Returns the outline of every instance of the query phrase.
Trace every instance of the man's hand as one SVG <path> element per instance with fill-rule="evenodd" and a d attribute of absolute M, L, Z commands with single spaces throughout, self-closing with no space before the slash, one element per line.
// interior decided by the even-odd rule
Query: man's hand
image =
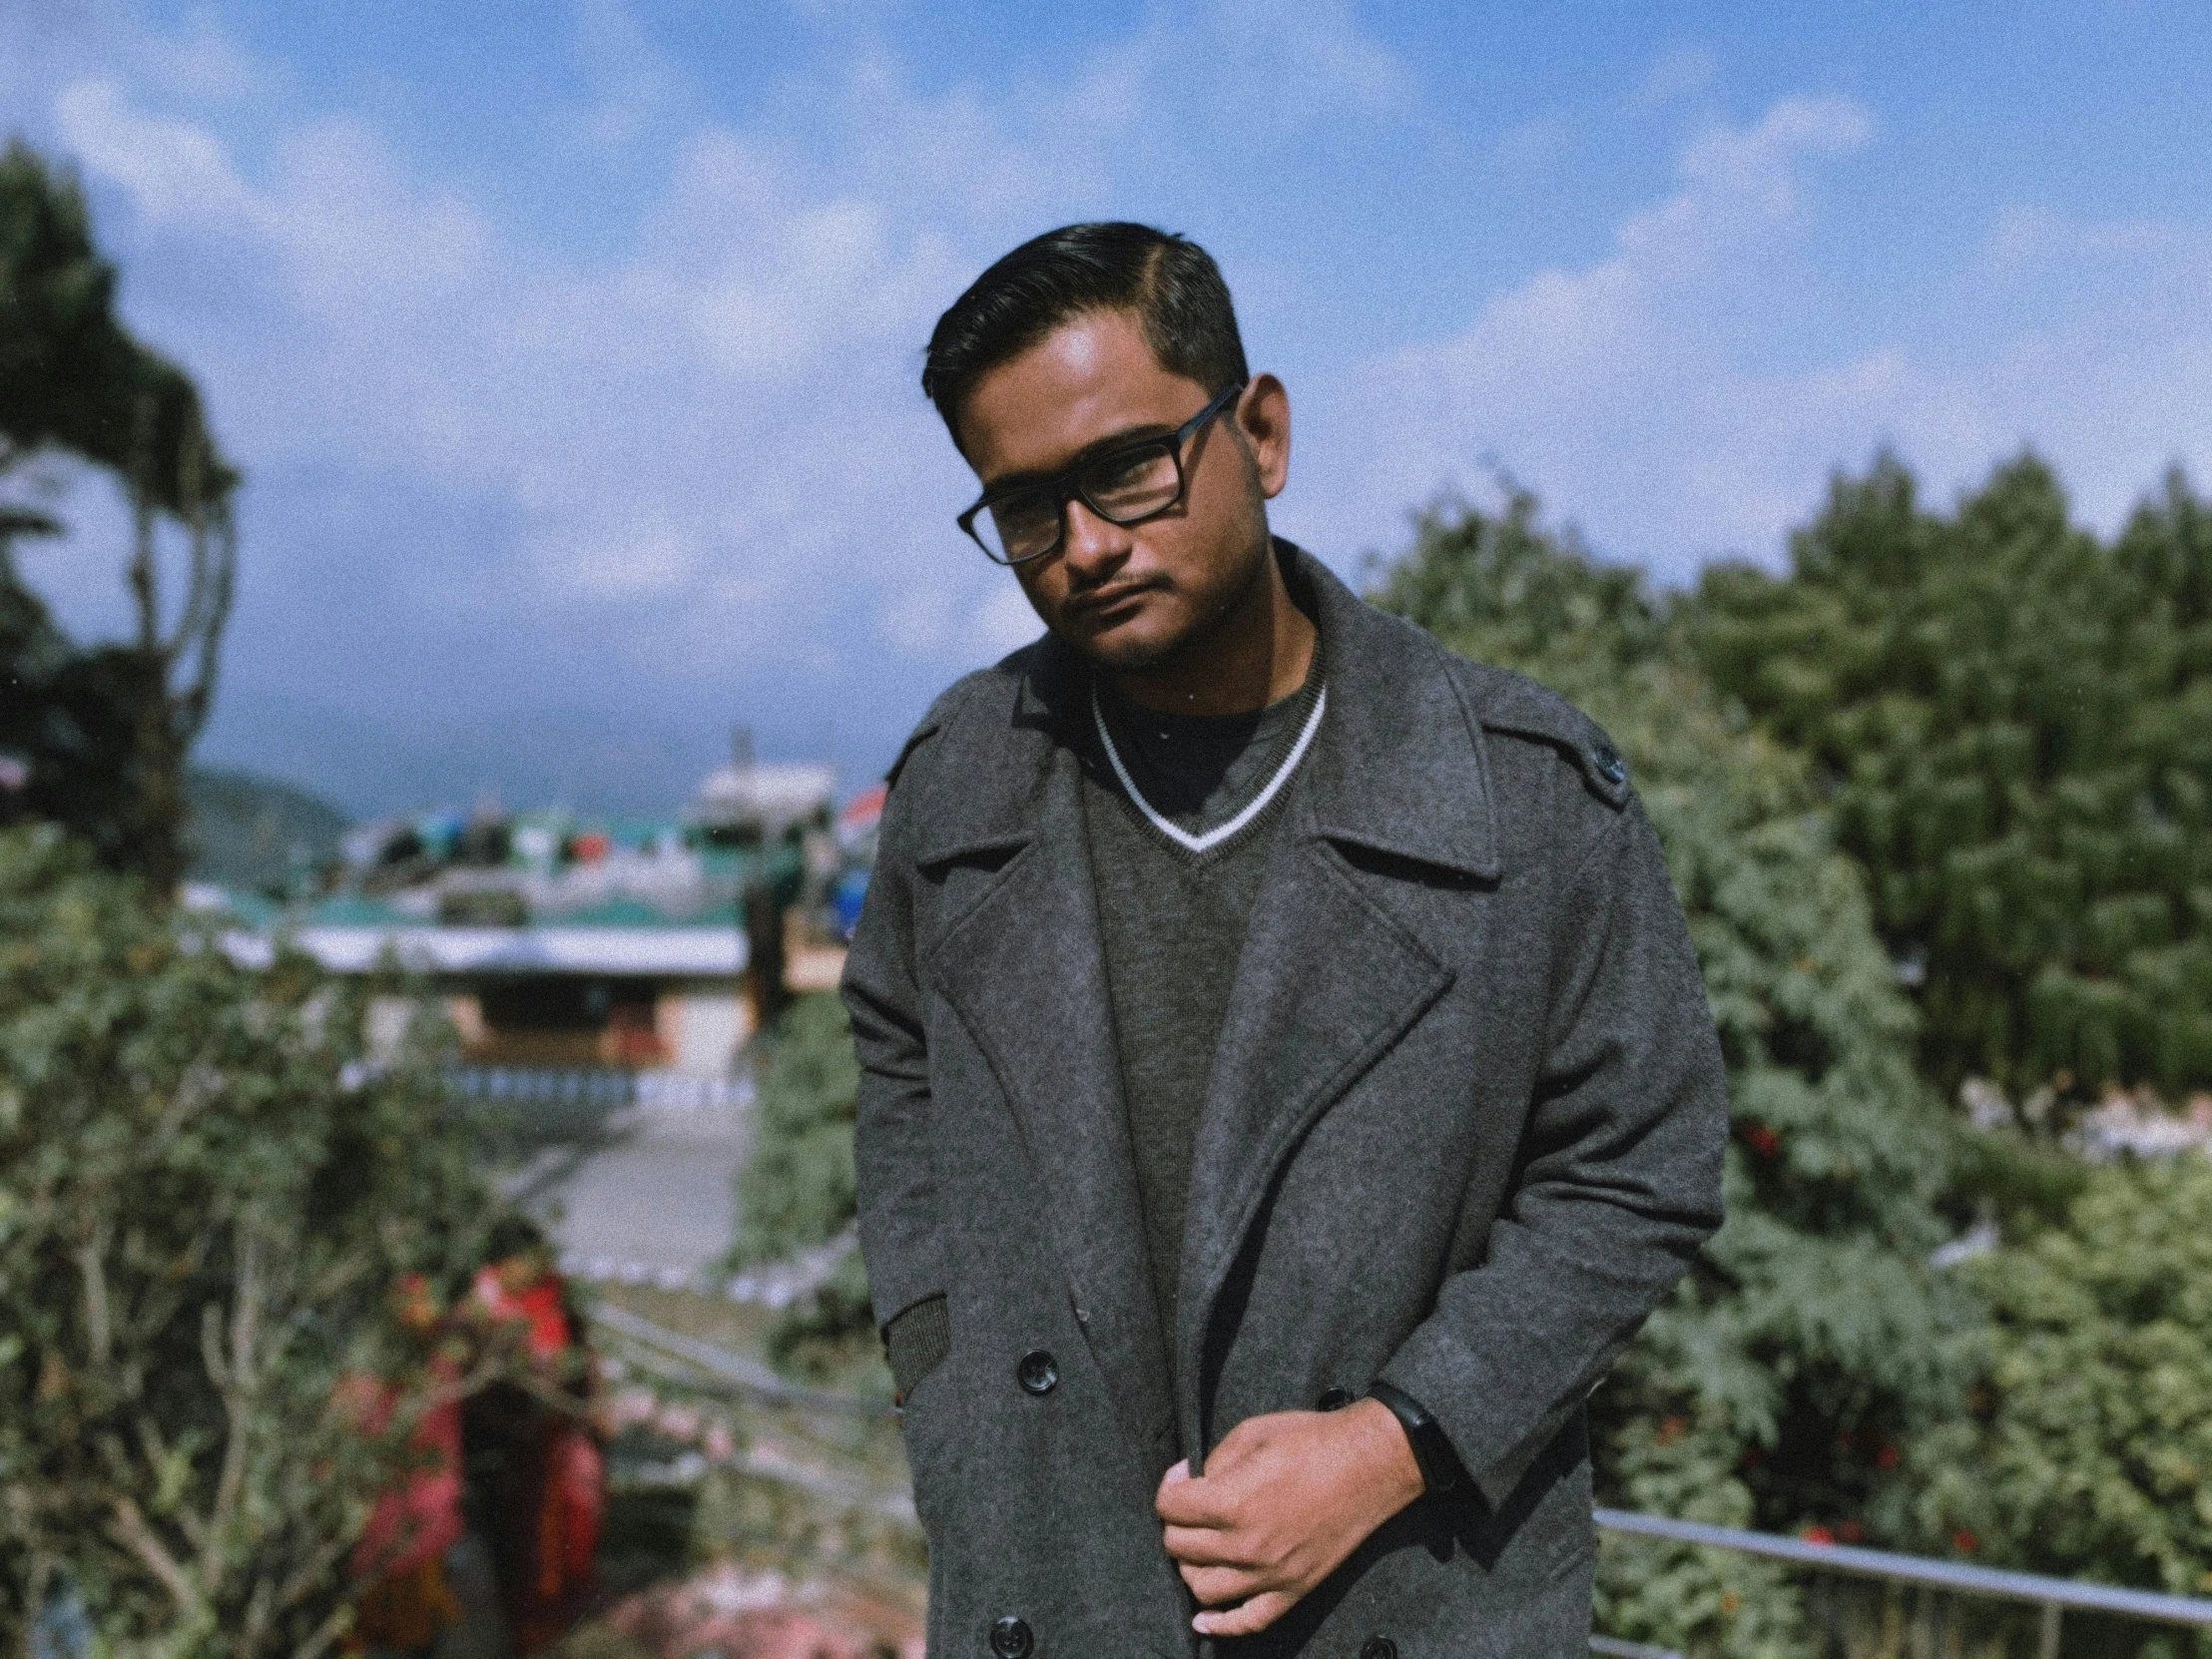
<path fill-rule="evenodd" d="M 1381 1402 L 1368 1398 L 1336 1412 L 1292 1411 L 1254 1417 L 1237 1424 L 1212 1452 L 1203 1477 L 1192 1477 L 1186 1460 L 1165 1472 L 1155 1497 L 1168 1551 L 1202 1609 L 1193 1625 L 1204 1636 L 1238 1636 L 1265 1629 L 1309 1592 L 1379 1527 L 1423 1491 L 1422 1477 L 1397 1418 Z"/>

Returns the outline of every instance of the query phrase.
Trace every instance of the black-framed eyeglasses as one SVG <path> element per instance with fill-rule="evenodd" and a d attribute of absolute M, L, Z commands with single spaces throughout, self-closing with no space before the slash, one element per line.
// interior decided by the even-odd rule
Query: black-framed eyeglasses
<path fill-rule="evenodd" d="M 1183 499 L 1187 483 L 1182 452 L 1193 435 L 1233 404 L 1245 386 L 1242 382 L 1223 391 L 1171 433 L 1137 440 L 1088 458 L 1053 477 L 986 493 L 957 518 L 958 525 L 997 563 L 1012 566 L 1051 554 L 1062 542 L 1067 501 L 1076 497 L 1101 518 L 1120 526 L 1133 525 L 1171 510 Z"/>

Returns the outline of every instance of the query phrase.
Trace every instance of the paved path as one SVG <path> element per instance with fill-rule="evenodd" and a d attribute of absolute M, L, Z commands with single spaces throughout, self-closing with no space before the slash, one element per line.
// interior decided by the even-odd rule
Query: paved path
<path fill-rule="evenodd" d="M 546 1147 L 521 1168 L 509 1189 L 547 1223 L 563 1255 L 564 1268 L 580 1278 L 659 1283 L 669 1288 L 721 1283 L 725 1276 L 713 1271 L 732 1244 L 736 1214 L 733 1178 L 745 1151 L 744 1107 L 733 1105 L 633 1108 L 564 1143 Z"/>

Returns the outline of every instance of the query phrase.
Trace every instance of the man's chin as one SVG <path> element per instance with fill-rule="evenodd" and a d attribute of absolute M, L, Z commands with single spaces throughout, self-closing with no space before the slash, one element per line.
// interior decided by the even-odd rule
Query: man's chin
<path fill-rule="evenodd" d="M 1077 632 L 1062 636 L 1073 649 L 1095 667 L 1113 675 L 1145 674 L 1166 665 L 1186 642 L 1179 636 L 1162 638 L 1126 625 L 1095 634 Z"/>

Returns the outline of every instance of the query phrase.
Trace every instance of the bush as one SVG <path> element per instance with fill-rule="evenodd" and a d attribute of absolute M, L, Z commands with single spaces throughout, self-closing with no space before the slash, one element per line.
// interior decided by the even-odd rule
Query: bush
<path fill-rule="evenodd" d="M 2197 1596 L 2212 1593 L 2212 1165 L 2193 1153 L 2163 1164 L 2120 1163 L 2092 1169 L 2064 1225 L 1974 1259 L 1962 1269 L 1985 1297 L 1994 1318 L 1972 1341 L 1981 1374 L 1973 1406 L 1925 1445 L 1929 1528 L 1972 1540 L 1986 1560 Z"/>
<path fill-rule="evenodd" d="M 803 995 L 788 1008 L 767 1044 L 746 1160 L 737 1177 L 739 1223 L 728 1265 L 740 1269 L 780 1263 L 844 1236 L 854 1221 L 856 1185 L 853 1140 L 859 1072 L 843 1007 L 834 993 Z M 856 1248 L 845 1251 L 824 1281 L 788 1308 L 768 1337 L 769 1355 L 777 1364 L 819 1376 L 839 1371 L 857 1348 L 873 1355 L 873 1328 L 862 1261 Z"/>
<path fill-rule="evenodd" d="M 365 1078 L 359 1044 L 365 987 L 333 985 L 295 955 L 253 973 L 228 961 L 211 936 L 157 917 L 138 885 L 95 870 L 84 850 L 47 827 L 0 831 L 0 1650 L 25 1651 L 28 1624 L 68 1575 L 107 1653 L 176 1656 L 317 1654 L 346 1624 L 344 1561 L 375 1493 L 398 1472 L 427 1387 L 386 1308 L 394 1285 L 409 1272 L 447 1283 L 476 1260 L 480 1230 L 494 1211 L 421 1052 Z M 373 1437 L 334 1403 L 374 1377 L 392 1383 L 398 1406 Z"/>

